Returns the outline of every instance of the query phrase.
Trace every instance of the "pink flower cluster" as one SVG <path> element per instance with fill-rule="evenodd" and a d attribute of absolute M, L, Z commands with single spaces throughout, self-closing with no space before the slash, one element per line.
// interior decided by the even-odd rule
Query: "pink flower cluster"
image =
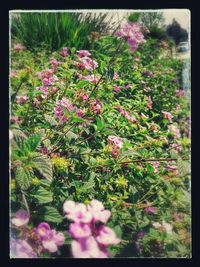
<path fill-rule="evenodd" d="M 86 57 L 87 57 L 91 56 L 91 52 L 90 54 L 88 50 L 77 50 L 77 54 L 79 58 Z"/>
<path fill-rule="evenodd" d="M 61 62 L 53 58 L 51 59 L 50 59 L 49 63 L 55 68 L 56 68 L 62 64 Z"/>
<path fill-rule="evenodd" d="M 37 257 L 37 254 L 33 251 L 32 247 L 28 244 L 27 240 L 32 239 L 34 235 L 35 241 L 34 246 L 37 251 L 38 248 L 38 252 L 42 247 L 42 251 L 45 250 L 51 252 L 49 253 L 54 253 L 58 250 L 58 246 L 62 246 L 64 243 L 65 238 L 62 232 L 57 232 L 53 229 L 51 229 L 48 223 L 44 222 L 40 223 L 37 228 L 29 229 L 27 230 L 25 226 L 26 226 L 29 221 L 30 217 L 27 211 L 21 209 L 16 212 L 15 217 L 11 219 L 12 224 L 16 227 L 20 227 L 22 231 L 22 234 L 23 240 L 15 240 L 13 239 L 11 243 L 11 253 L 13 257 L 20 258 L 33 258 Z"/>
<path fill-rule="evenodd" d="M 83 110 L 79 109 L 71 104 L 64 96 L 62 99 L 56 102 L 57 106 L 54 109 L 54 113 L 55 117 L 60 119 L 60 122 L 65 123 L 67 119 L 64 113 L 64 109 L 67 109 L 69 112 L 76 111 L 76 115 L 81 118 L 84 117 L 85 113 Z"/>
<path fill-rule="evenodd" d="M 151 206 L 151 203 L 147 201 L 146 202 L 146 203 L 145 207 L 144 212 L 148 214 L 156 214 L 157 213 L 157 209 L 155 207 Z"/>
<path fill-rule="evenodd" d="M 148 109 L 152 109 L 152 105 L 153 103 L 151 97 L 149 95 L 148 100 L 147 107 Z"/>
<path fill-rule="evenodd" d="M 77 94 L 77 98 L 82 101 L 86 101 L 89 97 L 90 96 L 85 93 L 81 91 L 83 90 L 80 90 Z"/>
<path fill-rule="evenodd" d="M 18 210 L 15 214 L 15 216 L 14 219 L 13 217 L 11 221 L 14 226 L 19 227 L 25 226 L 29 221 L 30 216 L 29 216 L 28 212 L 22 209 Z"/>
<path fill-rule="evenodd" d="M 82 69 L 85 70 L 83 69 L 91 70 L 91 71 L 98 67 L 98 63 L 90 58 L 91 54 L 90 55 L 89 51 L 85 50 L 79 50 L 78 49 L 77 54 L 79 61 L 77 65 Z"/>
<path fill-rule="evenodd" d="M 137 123 L 137 119 L 133 116 L 131 115 L 120 106 L 118 106 L 117 109 L 122 116 L 123 116 L 128 120 L 133 123 Z"/>
<path fill-rule="evenodd" d="M 167 165 L 165 168 L 166 170 L 172 172 L 172 173 L 174 176 L 178 175 L 178 167 L 174 165 Z"/>
<path fill-rule="evenodd" d="M 16 103 L 20 105 L 24 104 L 28 99 L 28 97 L 26 96 L 17 96 L 16 99 Z"/>
<path fill-rule="evenodd" d="M 168 112 L 162 111 L 164 118 L 168 120 L 170 122 L 172 122 L 173 115 L 172 114 Z"/>
<path fill-rule="evenodd" d="M 158 169 L 159 165 L 160 165 L 158 161 L 156 161 L 152 163 L 152 165 L 154 169 L 154 173 L 158 173 Z"/>
<path fill-rule="evenodd" d="M 123 146 L 123 139 L 121 137 L 115 136 L 108 136 L 108 142 L 112 147 L 112 153 L 113 157 L 117 157 L 119 155 L 120 151 L 120 150 Z"/>
<path fill-rule="evenodd" d="M 86 80 L 92 83 L 95 83 L 99 81 L 99 78 L 92 74 L 93 75 L 87 75 L 83 76 L 82 74 L 78 74 L 78 79 L 82 80 Z"/>
<path fill-rule="evenodd" d="M 100 114 L 101 113 L 102 105 L 100 101 L 101 100 L 95 99 L 94 99 L 90 101 L 90 107 L 91 111 L 95 114 Z"/>
<path fill-rule="evenodd" d="M 86 69 L 91 71 L 98 67 L 98 63 L 90 58 L 88 57 L 82 57 L 80 58 L 79 59 L 78 65 L 81 69 L 85 70 Z"/>
<path fill-rule="evenodd" d="M 62 99 L 56 102 L 57 106 L 54 109 L 54 114 L 56 118 L 60 119 L 60 122 L 64 123 L 65 121 L 66 123 L 66 117 L 64 113 L 64 109 L 62 108 L 65 108 L 70 112 L 74 110 L 75 108 L 64 96 Z"/>
<path fill-rule="evenodd" d="M 174 134 L 172 135 L 176 138 L 180 138 L 181 137 L 179 128 L 175 125 L 171 125 L 167 127 L 169 128 L 168 129 L 171 134 Z"/>
<path fill-rule="evenodd" d="M 123 25 L 122 26 L 120 30 L 116 32 L 116 36 L 124 38 L 127 42 L 130 47 L 130 51 L 133 52 L 135 51 L 140 43 L 144 43 L 145 41 L 144 37 L 141 31 L 141 27 L 140 27 L 139 23 L 135 23 L 129 22 Z"/>
<path fill-rule="evenodd" d="M 58 249 L 58 247 L 63 245 L 64 243 L 65 238 L 63 233 L 59 232 L 57 232 L 53 229 L 51 229 L 48 223 L 44 222 L 41 222 L 36 229 L 37 234 L 38 234 L 42 244 L 43 248 L 51 253 L 55 253 Z"/>
<path fill-rule="evenodd" d="M 117 237 L 114 231 L 110 228 L 104 225 L 107 222 L 111 215 L 110 211 L 105 209 L 103 205 L 99 200 L 93 199 L 87 206 L 81 203 L 76 203 L 70 200 L 64 202 L 63 209 L 66 215 L 65 217 L 72 221 L 69 228 L 69 232 L 71 236 L 74 240 L 72 241 L 71 246 L 72 254 L 74 258 L 107 258 L 109 255 L 107 248 L 108 246 L 117 244 L 121 241 Z"/>
<path fill-rule="evenodd" d="M 19 43 L 14 45 L 14 49 L 18 52 L 26 49 L 22 44 Z"/>
<path fill-rule="evenodd" d="M 64 57 L 68 56 L 68 48 L 67 47 L 63 47 L 61 51 L 60 50 L 60 54 L 63 58 Z"/>
<path fill-rule="evenodd" d="M 37 258 L 37 254 L 33 251 L 32 247 L 30 246 L 26 240 L 19 240 L 11 239 L 10 246 L 10 254 L 11 258 Z"/>
<path fill-rule="evenodd" d="M 184 90 L 180 89 L 176 89 L 178 90 L 175 90 L 175 94 L 177 97 L 181 97 L 185 95 L 185 94 Z"/>

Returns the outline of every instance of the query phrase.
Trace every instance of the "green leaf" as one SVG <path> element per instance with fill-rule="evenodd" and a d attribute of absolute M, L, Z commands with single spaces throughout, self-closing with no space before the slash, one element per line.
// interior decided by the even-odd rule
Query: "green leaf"
<path fill-rule="evenodd" d="M 122 236 L 122 231 L 120 226 L 118 225 L 114 227 L 114 230 L 118 238 L 121 238 Z"/>
<path fill-rule="evenodd" d="M 51 191 L 48 191 L 41 186 L 39 186 L 39 187 L 35 194 L 31 196 L 33 196 L 36 200 L 37 199 L 40 204 L 42 204 L 52 202 L 53 198 L 53 195 Z"/>
<path fill-rule="evenodd" d="M 183 161 L 179 156 L 177 160 L 177 165 L 180 176 L 184 176 L 188 174 L 189 174 L 190 170 L 189 166 L 190 168 L 190 166 L 189 162 L 185 161 Z"/>
<path fill-rule="evenodd" d="M 99 131 L 103 129 L 104 127 L 105 122 L 103 118 L 104 117 L 100 117 L 100 116 L 96 119 L 97 123 L 97 130 Z"/>
<path fill-rule="evenodd" d="M 44 117 L 45 119 L 50 125 L 55 126 L 58 124 L 54 117 L 53 117 L 49 115 L 45 114 Z"/>
<path fill-rule="evenodd" d="M 22 190 L 26 190 L 30 187 L 30 183 L 32 179 L 32 175 L 33 175 L 32 171 L 27 170 L 20 166 L 16 170 L 16 180 Z"/>
<path fill-rule="evenodd" d="M 30 151 L 35 151 L 36 149 L 40 144 L 41 140 L 41 136 L 38 134 L 32 134 L 29 138 L 24 141 L 23 146 L 24 149 Z"/>
<path fill-rule="evenodd" d="M 53 174 L 52 170 L 52 166 L 51 162 L 48 157 L 39 153 L 37 153 L 37 156 L 32 159 L 32 160 L 34 164 L 34 168 L 37 169 L 40 174 L 45 178 L 50 181 L 52 180 Z"/>
<path fill-rule="evenodd" d="M 46 207 L 41 207 L 39 210 L 38 218 L 39 216 L 40 218 L 40 219 L 48 222 L 61 223 L 63 219 L 63 216 L 61 216 L 57 209 L 53 207 L 49 206 L 44 206 Z"/>

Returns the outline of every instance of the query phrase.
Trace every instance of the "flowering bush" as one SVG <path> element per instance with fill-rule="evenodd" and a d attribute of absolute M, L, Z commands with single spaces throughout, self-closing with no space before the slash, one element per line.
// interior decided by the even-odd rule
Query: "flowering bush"
<path fill-rule="evenodd" d="M 139 24 L 128 23 L 119 30 L 115 36 L 107 36 L 99 38 L 91 51 L 79 50 L 69 47 L 50 54 L 43 50 L 32 52 L 14 47 L 11 51 L 12 60 L 10 77 L 11 81 L 11 106 L 10 129 L 11 165 L 10 197 L 12 214 L 11 223 L 11 258 L 21 257 L 65 257 L 88 258 L 129 257 L 190 257 L 190 171 L 189 166 L 190 144 L 190 120 L 187 95 L 179 91 L 181 86 L 180 73 L 183 64 L 178 60 L 170 57 L 159 57 L 164 48 L 149 40 L 145 41 Z"/>

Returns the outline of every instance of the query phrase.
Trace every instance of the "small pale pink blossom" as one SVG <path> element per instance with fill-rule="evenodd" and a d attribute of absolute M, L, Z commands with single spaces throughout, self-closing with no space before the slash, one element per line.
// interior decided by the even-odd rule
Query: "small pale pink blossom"
<path fill-rule="evenodd" d="M 37 254 L 33 251 L 32 247 L 30 246 L 26 240 L 19 240 L 11 239 L 10 246 L 10 254 L 11 258 L 37 258 Z"/>
<path fill-rule="evenodd" d="M 172 114 L 168 112 L 162 111 L 164 118 L 168 120 L 170 122 L 172 122 L 173 115 Z"/>
<path fill-rule="evenodd" d="M 16 226 L 16 227 L 20 227 L 26 225 L 29 221 L 29 217 L 30 219 L 29 213 L 25 210 L 21 209 L 17 211 L 14 218 L 11 220 L 12 224 Z"/>
<path fill-rule="evenodd" d="M 105 226 L 101 226 L 98 234 L 97 239 L 96 237 L 97 242 L 105 246 L 116 245 L 120 243 L 120 239 L 118 238 L 117 237 L 114 231 L 110 228 Z"/>
<path fill-rule="evenodd" d="M 88 57 L 82 57 L 78 59 L 80 60 L 79 61 L 78 66 L 82 68 L 82 69 L 93 70 L 98 67 L 98 63 L 90 58 Z"/>
<path fill-rule="evenodd" d="M 102 202 L 99 201 L 95 199 L 93 199 L 87 207 L 89 212 L 92 214 L 94 222 L 101 221 L 103 223 L 107 223 L 107 222 L 111 215 L 111 212 L 109 210 L 105 210 L 103 205 Z"/>
<path fill-rule="evenodd" d="M 14 45 L 14 49 L 18 52 L 26 49 L 24 45 L 23 47 L 23 45 L 19 43 Z"/>
<path fill-rule="evenodd" d="M 77 53 L 78 57 L 82 58 L 83 57 L 87 57 L 91 56 L 91 55 L 88 50 L 78 50 Z"/>
<path fill-rule="evenodd" d="M 62 47 L 64 48 L 60 51 L 60 55 L 63 57 L 69 56 L 68 55 L 68 48 L 66 47 Z"/>
<path fill-rule="evenodd" d="M 24 104 L 28 99 L 28 97 L 26 96 L 17 96 L 16 99 L 16 103 L 20 105 Z"/>
<path fill-rule="evenodd" d="M 154 169 L 154 173 L 158 173 L 158 168 L 160 164 L 158 161 L 156 161 L 152 163 L 152 165 Z"/>
<path fill-rule="evenodd" d="M 74 203 L 70 201 L 69 203 L 68 201 L 64 203 L 64 211 L 66 214 L 66 216 L 68 219 L 78 223 L 89 223 L 92 219 L 92 215 L 88 212 L 87 208 L 84 204 L 80 203 Z M 73 210 L 70 208 L 73 207 Z"/>
<path fill-rule="evenodd" d="M 181 137 L 179 128 L 175 125 L 170 125 L 168 128 L 169 132 L 174 135 L 175 138 L 180 138 Z"/>
<path fill-rule="evenodd" d="M 75 240 L 72 241 L 71 246 L 72 250 L 72 254 L 74 258 L 107 258 L 109 254 L 100 249 L 95 239 L 91 236 L 90 238 L 84 239 L 79 242 Z"/>
<path fill-rule="evenodd" d="M 81 238 L 85 238 L 91 236 L 92 233 L 90 228 L 89 225 L 81 223 L 72 223 L 71 225 L 70 223 L 69 231 L 70 235 L 74 238 L 80 239 Z"/>

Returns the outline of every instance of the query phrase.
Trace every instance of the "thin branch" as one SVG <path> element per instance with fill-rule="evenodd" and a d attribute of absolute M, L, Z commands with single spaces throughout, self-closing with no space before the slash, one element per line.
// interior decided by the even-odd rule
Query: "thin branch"
<path fill-rule="evenodd" d="M 175 157 L 174 159 L 170 158 L 161 158 L 157 159 L 140 159 L 132 160 L 124 162 L 117 162 L 116 164 L 122 165 L 123 164 L 136 163 L 138 162 L 143 163 L 147 162 L 162 161 L 177 161 L 177 160 Z M 110 164 L 108 164 L 96 166 L 93 168 L 100 168 L 109 166 L 113 165 L 112 163 Z M 189 158 L 182 158 L 182 160 L 189 160 Z"/>

